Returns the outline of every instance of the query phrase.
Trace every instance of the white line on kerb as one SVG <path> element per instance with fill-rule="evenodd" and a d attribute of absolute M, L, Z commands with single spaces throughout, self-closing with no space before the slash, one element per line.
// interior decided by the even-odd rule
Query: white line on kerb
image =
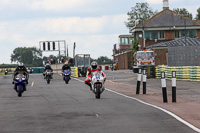
<path fill-rule="evenodd" d="M 123 96 L 127 98 L 135 100 L 146 105 L 153 107 L 162 111 L 170 115 L 176 119 L 181 122 L 195 131 L 200 133 L 200 129 L 189 123 L 173 113 L 169 111 L 167 111 L 167 110 L 152 104 L 147 103 L 139 99 L 125 95 L 109 89 L 105 88 L 105 90 L 106 90 L 113 93 Z M 85 82 L 81 80 L 79 80 L 81 79 L 73 78 L 76 80 L 81 82 Z"/>
<path fill-rule="evenodd" d="M 33 87 L 34 83 L 35 82 L 32 82 L 31 87 Z"/>

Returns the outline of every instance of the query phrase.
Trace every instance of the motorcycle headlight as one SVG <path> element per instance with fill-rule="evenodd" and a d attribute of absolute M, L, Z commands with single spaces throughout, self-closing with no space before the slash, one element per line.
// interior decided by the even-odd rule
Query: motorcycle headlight
<path fill-rule="evenodd" d="M 22 80 L 25 80 L 25 78 L 22 78 Z"/>

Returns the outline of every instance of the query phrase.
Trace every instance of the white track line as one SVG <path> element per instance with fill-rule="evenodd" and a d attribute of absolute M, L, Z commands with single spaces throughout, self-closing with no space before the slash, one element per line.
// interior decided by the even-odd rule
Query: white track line
<path fill-rule="evenodd" d="M 120 95 L 130 99 L 132 99 L 144 104 L 155 108 L 160 110 L 170 115 L 182 123 L 189 127 L 195 131 L 200 133 L 200 129 L 189 123 L 173 113 L 169 111 L 167 111 L 167 110 L 152 104 L 147 103 L 139 99 L 125 95 L 109 89 L 105 88 L 107 91 Z M 81 80 L 79 80 L 81 79 L 73 78 L 76 80 L 81 82 L 85 82 Z"/>
<path fill-rule="evenodd" d="M 34 83 L 35 82 L 32 82 L 31 87 L 33 87 Z"/>

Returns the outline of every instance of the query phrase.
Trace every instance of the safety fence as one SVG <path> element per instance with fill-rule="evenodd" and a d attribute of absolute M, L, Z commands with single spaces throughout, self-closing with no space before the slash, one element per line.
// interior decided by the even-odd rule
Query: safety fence
<path fill-rule="evenodd" d="M 77 77 L 75 78 L 79 77 L 78 74 L 78 67 L 71 67 L 71 76 L 73 77 Z"/>
<path fill-rule="evenodd" d="M 196 81 L 200 81 L 200 66 L 184 66 L 176 67 L 172 67 L 161 65 L 160 65 L 156 67 L 156 78 L 161 78 L 161 72 L 165 72 L 166 79 L 171 79 L 172 75 L 172 71 L 176 71 L 176 79 L 179 80 L 183 80 Z"/>

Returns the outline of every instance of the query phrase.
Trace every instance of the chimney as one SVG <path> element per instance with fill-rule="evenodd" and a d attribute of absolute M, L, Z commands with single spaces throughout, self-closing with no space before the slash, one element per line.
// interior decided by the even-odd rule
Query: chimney
<path fill-rule="evenodd" d="M 169 4 L 168 0 L 163 0 L 163 11 L 165 9 L 169 9 Z"/>

